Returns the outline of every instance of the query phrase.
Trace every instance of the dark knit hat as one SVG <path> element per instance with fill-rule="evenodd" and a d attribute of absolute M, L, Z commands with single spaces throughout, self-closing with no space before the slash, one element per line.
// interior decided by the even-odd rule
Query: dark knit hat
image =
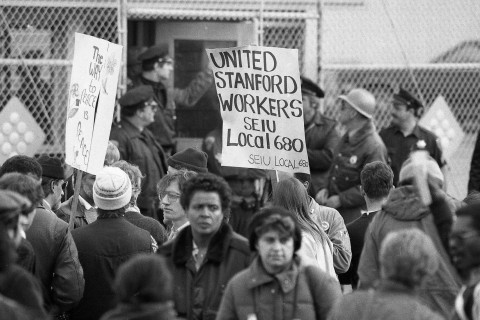
<path fill-rule="evenodd" d="M 0 190 L 0 222 L 9 228 L 13 228 L 20 214 L 28 214 L 31 210 L 32 204 L 28 199 L 21 195 L 13 191 L 7 190 Z"/>
<path fill-rule="evenodd" d="M 126 206 L 130 202 L 132 193 L 132 188 L 130 179 L 126 173 L 119 168 L 115 167 L 104 167 L 96 176 L 95 182 L 93 188 L 93 199 L 98 208 L 106 210 L 115 210 Z"/>
<path fill-rule="evenodd" d="M 188 148 L 184 150 L 173 155 L 167 159 L 167 164 L 172 167 L 178 170 L 183 169 L 194 171 L 200 173 L 204 173 L 208 172 L 207 163 L 208 157 L 206 153 L 200 150 L 192 148 Z"/>
<path fill-rule="evenodd" d="M 45 154 L 43 154 L 37 159 L 38 163 L 42 166 L 42 176 L 54 179 L 63 179 L 65 178 L 64 173 L 64 169 L 62 165 L 62 161 L 60 159 L 51 157 Z"/>

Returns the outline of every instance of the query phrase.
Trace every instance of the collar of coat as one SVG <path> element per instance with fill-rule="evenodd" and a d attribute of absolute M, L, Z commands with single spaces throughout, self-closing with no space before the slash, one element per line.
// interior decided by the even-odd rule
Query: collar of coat
<path fill-rule="evenodd" d="M 210 261 L 217 263 L 221 263 L 228 250 L 230 249 L 230 244 L 232 236 L 232 230 L 228 224 L 223 221 L 219 229 L 216 233 L 215 233 L 208 246 L 206 258 Z M 193 247 L 193 239 L 191 226 L 188 226 L 180 231 L 173 243 L 172 257 L 175 265 L 184 265 L 191 258 Z"/>
<path fill-rule="evenodd" d="M 276 280 L 283 292 L 283 293 L 287 293 L 293 290 L 296 286 L 299 272 L 299 258 L 295 256 L 292 266 L 289 270 L 274 275 L 268 274 L 262 264 L 261 260 L 259 256 L 257 256 L 254 261 L 249 268 L 251 272 L 252 276 L 248 281 L 247 287 L 250 289 L 272 282 Z"/>
<path fill-rule="evenodd" d="M 366 137 L 371 135 L 372 133 L 376 132 L 376 130 L 375 126 L 372 121 L 367 121 L 364 126 L 361 127 L 356 133 L 356 134 L 349 138 L 349 134 L 348 132 L 344 134 L 343 138 L 345 142 L 349 143 L 351 145 L 355 145 L 359 143 L 364 141 Z"/>

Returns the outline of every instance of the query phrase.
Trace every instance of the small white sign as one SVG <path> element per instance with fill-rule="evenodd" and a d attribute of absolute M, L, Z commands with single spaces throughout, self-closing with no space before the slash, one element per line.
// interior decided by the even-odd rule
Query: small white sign
<path fill-rule="evenodd" d="M 240 47 L 206 50 L 208 55 L 213 73 L 223 121 L 222 165 L 227 166 L 276 170 L 292 173 L 297 172 L 310 173 L 305 140 L 301 86 L 298 61 L 298 50 L 292 49 L 251 46 Z"/>
<path fill-rule="evenodd" d="M 123 47 L 108 41 L 79 33 L 75 33 L 75 48 L 70 86 L 66 125 L 66 163 L 73 167 L 89 173 L 95 174 L 102 169 L 109 138 L 115 103 L 122 51 Z"/>

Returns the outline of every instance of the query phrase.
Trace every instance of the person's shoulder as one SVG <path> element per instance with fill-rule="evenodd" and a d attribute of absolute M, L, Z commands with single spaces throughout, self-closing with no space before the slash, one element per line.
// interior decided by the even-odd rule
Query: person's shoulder
<path fill-rule="evenodd" d="M 250 254 L 249 244 L 247 239 L 239 234 L 235 233 L 237 232 L 232 231 L 230 242 L 230 246 L 235 249 L 241 252 L 241 253 L 249 256 Z"/>

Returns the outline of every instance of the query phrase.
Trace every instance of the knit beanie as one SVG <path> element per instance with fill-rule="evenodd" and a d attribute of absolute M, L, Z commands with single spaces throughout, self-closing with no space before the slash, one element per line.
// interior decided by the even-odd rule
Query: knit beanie
<path fill-rule="evenodd" d="M 126 206 L 131 201 L 132 189 L 130 180 L 126 173 L 119 168 L 115 167 L 104 167 L 96 176 L 95 182 L 93 188 L 93 199 L 98 208 L 105 210 L 115 210 Z"/>
<path fill-rule="evenodd" d="M 184 150 L 173 155 L 167 159 L 167 164 L 172 167 L 178 170 L 185 169 L 193 171 L 200 173 L 204 173 L 208 172 L 207 165 L 207 161 L 208 157 L 206 153 L 200 150 L 192 148 L 188 148 Z"/>
<path fill-rule="evenodd" d="M 428 157 L 426 165 L 427 174 L 441 182 L 444 183 L 444 177 L 442 172 L 437 162 L 432 158 Z M 415 173 L 411 156 L 403 164 L 399 174 L 399 182 L 409 179 L 413 178 Z"/>
<path fill-rule="evenodd" d="M 64 170 L 62 165 L 62 161 L 60 159 L 51 157 L 45 154 L 42 154 L 37 160 L 40 164 L 42 168 L 42 176 L 54 179 L 64 179 Z"/>

